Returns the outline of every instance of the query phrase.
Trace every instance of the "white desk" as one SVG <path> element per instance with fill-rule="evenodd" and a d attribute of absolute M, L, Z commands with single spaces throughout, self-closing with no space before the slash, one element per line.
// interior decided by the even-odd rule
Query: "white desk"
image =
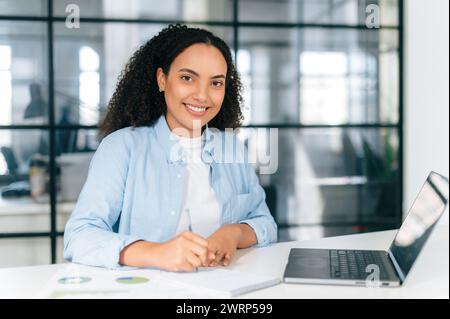
<path fill-rule="evenodd" d="M 33 201 L 30 197 L 26 197 L 10 199 L 5 199 L 0 194 L 0 215 L 22 215 L 45 214 L 50 214 L 50 205 L 48 202 L 40 203 Z M 75 206 L 76 202 L 57 202 L 57 208 L 60 213 L 69 214 L 71 213 Z"/>
<path fill-rule="evenodd" d="M 433 233 L 410 273 L 403 286 L 399 288 L 376 288 L 331 286 L 283 284 L 241 295 L 240 298 L 449 298 L 449 226 L 438 226 Z M 262 248 L 252 248 L 238 251 L 236 257 L 229 268 L 240 271 L 245 272 L 278 276 L 282 276 L 290 248 L 295 247 L 313 248 L 372 249 L 384 250 L 388 248 L 395 234 L 395 230 L 380 232 L 327 238 L 311 241 L 281 243 Z M 66 267 L 66 264 L 0 269 L 0 298 L 33 298 L 38 292 L 61 267 Z M 110 270 L 102 270 L 106 273 Z"/>
<path fill-rule="evenodd" d="M 0 233 L 19 232 L 40 232 L 49 231 L 50 225 L 50 203 L 41 202 L 36 202 L 29 197 L 6 199 L 0 196 Z M 57 221 L 57 229 L 61 231 L 63 230 L 75 206 L 76 202 L 58 202 L 56 208 L 58 216 Z"/>

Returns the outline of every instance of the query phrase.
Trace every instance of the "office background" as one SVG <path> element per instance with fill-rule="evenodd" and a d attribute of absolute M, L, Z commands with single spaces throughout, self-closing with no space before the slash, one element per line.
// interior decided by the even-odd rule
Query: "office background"
<path fill-rule="evenodd" d="M 280 241 L 310 239 L 329 236 L 397 228 L 430 168 L 448 176 L 448 3 L 444 0 L 384 0 L 374 1 L 352 0 L 144 0 L 125 1 L 119 0 L 72 1 L 58 0 L 0 0 L 0 188 L 0 267 L 42 264 L 62 261 L 62 237 L 64 228 L 85 178 L 90 159 L 98 144 L 97 129 L 122 67 L 134 50 L 168 24 L 177 22 L 207 28 L 223 38 L 231 47 L 245 86 L 245 123 L 239 134 L 242 140 L 270 153 L 268 142 L 256 133 L 258 129 L 279 128 L 278 171 L 271 175 L 259 175 L 267 194 L 267 201 L 278 223 Z M 81 17 L 79 29 L 66 27 L 66 7 L 76 3 Z M 380 9 L 380 27 L 369 29 L 366 24 L 367 6 L 372 4 Z"/>

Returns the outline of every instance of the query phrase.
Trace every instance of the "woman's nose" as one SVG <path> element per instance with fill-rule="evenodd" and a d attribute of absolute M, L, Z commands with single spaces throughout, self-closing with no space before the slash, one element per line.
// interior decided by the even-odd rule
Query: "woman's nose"
<path fill-rule="evenodd" d="M 207 100 L 208 93 L 207 92 L 207 87 L 200 85 L 198 86 L 197 87 L 193 97 L 199 102 L 206 102 Z"/>

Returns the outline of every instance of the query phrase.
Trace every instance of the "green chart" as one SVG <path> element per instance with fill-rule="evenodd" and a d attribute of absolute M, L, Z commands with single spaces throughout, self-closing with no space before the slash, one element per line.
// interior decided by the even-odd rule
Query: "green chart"
<path fill-rule="evenodd" d="M 140 284 L 145 283 L 149 281 L 149 279 L 144 277 L 136 277 L 132 276 L 134 277 L 121 277 L 116 279 L 116 282 L 123 284 Z"/>

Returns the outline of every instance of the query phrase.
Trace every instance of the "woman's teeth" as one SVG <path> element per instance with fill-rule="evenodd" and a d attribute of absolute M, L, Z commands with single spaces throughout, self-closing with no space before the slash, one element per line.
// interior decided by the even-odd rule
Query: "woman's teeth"
<path fill-rule="evenodd" d="M 197 107 L 187 104 L 185 104 L 186 107 L 191 110 L 195 112 L 204 112 L 206 109 L 206 107 Z"/>

